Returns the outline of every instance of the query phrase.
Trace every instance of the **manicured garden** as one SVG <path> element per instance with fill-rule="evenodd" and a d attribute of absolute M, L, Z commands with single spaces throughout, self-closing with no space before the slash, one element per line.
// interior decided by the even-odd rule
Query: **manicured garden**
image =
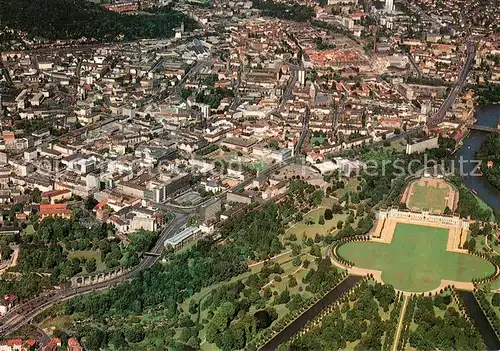
<path fill-rule="evenodd" d="M 446 202 L 445 198 L 449 190 L 448 187 L 442 188 L 435 187 L 431 186 L 424 186 L 417 184 L 413 184 L 413 193 L 409 201 L 409 207 L 423 209 L 423 208 L 435 210 L 444 211 L 446 206 Z"/>
<path fill-rule="evenodd" d="M 339 255 L 347 260 L 353 261 L 355 266 L 382 271 L 382 278 L 385 283 L 391 284 L 397 289 L 412 292 L 419 292 L 431 290 L 438 287 L 442 279 L 468 282 L 475 278 L 482 278 L 494 273 L 494 266 L 487 261 L 475 256 L 445 251 L 448 233 L 446 229 L 419 226 L 399 223 L 396 228 L 393 239 L 390 244 L 371 242 L 351 242 L 339 247 Z"/>

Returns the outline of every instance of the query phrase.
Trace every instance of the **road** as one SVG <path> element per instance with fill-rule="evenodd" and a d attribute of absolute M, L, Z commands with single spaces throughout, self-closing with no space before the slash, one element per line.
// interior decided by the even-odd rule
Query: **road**
<path fill-rule="evenodd" d="M 404 316 L 405 314 L 408 301 L 409 297 L 405 295 L 403 298 L 404 298 L 403 306 L 402 307 L 399 320 L 398 325 L 394 339 L 392 351 L 397 351 L 397 347 L 399 342 L 400 335 L 402 326 L 403 326 Z"/>
<path fill-rule="evenodd" d="M 295 147 L 294 154 L 296 156 L 300 155 L 302 150 L 302 146 L 305 139 L 307 135 L 309 128 L 310 113 L 310 109 L 309 106 L 306 106 L 306 109 L 304 117 L 302 123 L 302 129 L 301 134 L 297 143 Z"/>
<path fill-rule="evenodd" d="M 347 97 L 344 95 L 340 101 L 339 105 L 335 111 L 334 112 L 332 118 L 332 139 L 334 135 L 335 136 L 338 124 L 338 120 L 340 116 L 340 114 L 343 110 L 347 101 Z"/>
<path fill-rule="evenodd" d="M 230 110 L 236 110 L 239 104 L 240 99 L 239 94 L 239 89 L 243 72 L 244 65 L 243 64 L 243 59 L 242 61 L 241 56 L 238 51 L 239 68 L 238 66 L 238 68 L 237 81 L 233 88 L 234 96 L 233 101 L 230 107 Z"/>
<path fill-rule="evenodd" d="M 105 290 L 119 283 L 130 279 L 139 272 L 153 266 L 159 258 L 154 256 L 145 256 L 137 266 L 122 275 L 118 276 L 107 281 L 78 288 L 64 287 L 57 291 L 52 291 L 24 303 L 9 311 L 1 320 L 3 324 L 0 328 L 0 336 L 6 336 L 24 325 L 30 323 L 32 319 L 42 312 L 60 302 L 77 296 L 86 294 L 94 291 Z M 184 215 L 177 215 L 170 223 L 166 225 L 154 247 L 150 252 L 154 254 L 161 254 L 165 240 L 175 235 L 178 230 L 187 223 L 188 216 Z"/>
<path fill-rule="evenodd" d="M 408 57 L 412 66 L 413 66 L 417 73 L 417 76 L 420 78 L 422 75 L 421 71 L 419 67 L 415 61 L 413 55 L 411 53 L 407 53 L 407 57 Z"/>
<path fill-rule="evenodd" d="M 436 114 L 427 123 L 428 126 L 435 126 L 440 123 L 443 119 L 446 113 L 455 101 L 459 93 L 463 87 L 466 81 L 468 75 L 471 69 L 474 64 L 476 52 L 476 46 L 475 42 L 471 41 L 467 41 L 467 48 L 466 46 L 467 53 L 465 61 L 456 83 L 445 100 Z"/>
<path fill-rule="evenodd" d="M 292 66 L 291 73 L 287 86 L 281 98 L 280 104 L 277 112 L 281 112 L 286 101 L 292 96 L 292 92 L 293 88 L 294 87 L 298 77 L 297 78 L 298 67 L 296 66 Z"/>

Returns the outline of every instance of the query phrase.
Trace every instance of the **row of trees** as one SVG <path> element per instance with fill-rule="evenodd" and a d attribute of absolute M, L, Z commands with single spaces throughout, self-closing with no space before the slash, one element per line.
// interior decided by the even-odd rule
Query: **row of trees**
<path fill-rule="evenodd" d="M 430 297 L 424 297 L 420 296 L 416 298 L 416 306 L 412 321 L 418 326 L 414 331 L 410 331 L 409 342 L 412 347 L 423 350 L 439 349 L 470 350 L 483 350 L 486 348 L 480 335 L 471 323 L 465 318 L 453 307 L 449 306 L 451 302 L 450 296 L 443 296 L 437 295 L 434 299 Z M 443 318 L 436 315 L 436 314 L 435 306 L 445 311 Z"/>
<path fill-rule="evenodd" d="M 497 313 L 492 306 L 498 306 L 500 303 L 500 294 L 495 293 L 491 305 L 484 291 L 478 290 L 473 294 L 480 305 L 490 323 L 497 335 L 500 334 L 500 319 Z"/>
<path fill-rule="evenodd" d="M 304 334 L 296 338 L 291 345 L 291 349 L 322 350 L 341 349 L 345 349 L 348 343 L 358 342 L 356 349 L 363 350 L 382 349 L 382 337 L 387 332 L 390 325 L 387 321 L 382 319 L 379 313 L 379 306 L 388 311 L 396 300 L 396 295 L 394 290 L 391 286 L 378 284 L 373 285 L 363 282 L 362 285 L 353 290 L 348 299 L 345 299 L 341 306 L 334 307 L 332 312 L 321 320 L 319 326 L 314 326 Z"/>

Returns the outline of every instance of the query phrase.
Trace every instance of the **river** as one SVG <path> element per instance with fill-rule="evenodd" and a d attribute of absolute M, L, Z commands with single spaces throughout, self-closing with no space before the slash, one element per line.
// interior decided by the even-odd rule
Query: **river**
<path fill-rule="evenodd" d="M 469 176 L 475 166 L 475 163 L 463 163 L 464 176 L 462 175 L 463 182 L 466 187 L 477 192 L 477 196 L 492 208 L 500 208 L 500 191 L 488 182 L 485 177 Z M 480 149 L 489 132 L 478 131 L 472 130 L 468 136 L 463 141 L 463 146 L 459 149 L 455 155 L 456 163 L 461 157 L 465 160 L 476 160 L 476 154 Z M 500 106 L 495 106 L 490 106 L 479 108 L 477 112 L 477 120 L 476 124 L 491 127 L 495 127 L 497 122 L 500 118 Z"/>

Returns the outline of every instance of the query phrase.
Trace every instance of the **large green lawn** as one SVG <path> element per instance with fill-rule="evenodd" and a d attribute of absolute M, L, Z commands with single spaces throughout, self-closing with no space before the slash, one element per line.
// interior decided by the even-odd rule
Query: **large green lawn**
<path fill-rule="evenodd" d="M 441 279 L 469 282 L 474 278 L 480 278 L 494 272 L 494 267 L 487 261 L 474 256 L 446 251 L 446 246 L 448 234 L 448 230 L 441 228 L 436 228 L 405 224 L 397 224 L 393 239 L 390 244 L 371 242 L 352 242 L 339 247 L 339 254 L 344 258 L 352 261 L 359 267 L 382 271 L 382 278 L 385 283 L 391 284 L 397 289 L 410 292 L 419 292 L 431 290 L 439 286 Z"/>
<path fill-rule="evenodd" d="M 445 211 L 446 203 L 446 198 L 449 188 L 440 188 L 428 186 L 422 186 L 418 184 L 414 184 L 413 192 L 414 192 L 411 196 L 409 203 L 409 208 L 417 208 L 421 209 L 425 208 L 431 210 Z"/>
<path fill-rule="evenodd" d="M 104 263 L 101 259 L 101 252 L 99 251 L 95 251 L 75 250 L 77 251 L 72 251 L 68 252 L 68 259 L 77 258 L 81 258 L 90 259 L 94 258 L 96 261 L 96 272 L 101 272 L 106 270 L 106 267 Z M 86 272 L 85 268 L 82 273 L 82 274 Z"/>

